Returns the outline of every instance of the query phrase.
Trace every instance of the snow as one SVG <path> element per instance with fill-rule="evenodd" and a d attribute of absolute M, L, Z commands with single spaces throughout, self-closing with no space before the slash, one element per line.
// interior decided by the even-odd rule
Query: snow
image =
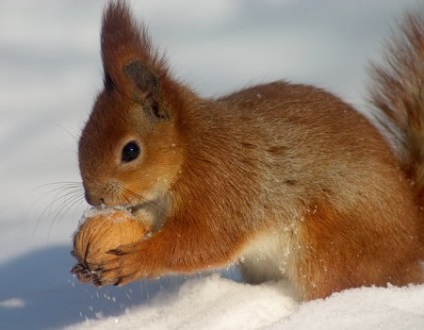
<path fill-rule="evenodd" d="M 21 308 L 22 308 L 25 306 L 25 302 L 21 299 L 17 298 L 11 298 L 0 302 L 0 307 L 8 309 Z"/>
<path fill-rule="evenodd" d="M 191 280 L 185 283 L 174 293 L 161 293 L 145 306 L 127 310 L 124 315 L 87 321 L 67 329 L 116 329 L 118 325 L 125 328 L 166 329 L 279 329 L 335 329 L 371 329 L 397 330 L 402 329 L 423 329 L 424 319 L 424 305 L 422 301 L 424 293 L 424 286 L 404 288 L 362 288 L 335 294 L 329 299 L 300 304 L 292 298 L 287 283 L 282 282 L 268 283 L 258 286 L 252 286 L 224 279 L 214 275 L 206 278 Z"/>
<path fill-rule="evenodd" d="M 75 262 L 70 255 L 72 236 L 87 206 L 84 201 L 77 163 L 77 140 L 95 95 L 101 87 L 101 71 L 98 34 L 103 0 L 1 0 L 0 5 L 0 191 L 0 329 L 338 329 L 424 329 L 424 286 L 355 289 L 335 294 L 327 299 L 303 303 L 298 302 L 289 283 L 285 281 L 251 285 L 245 284 L 235 269 L 190 277 L 167 277 L 157 280 L 143 280 L 124 287 L 96 288 L 78 283 L 68 271 Z M 284 78 L 297 82 L 313 83 L 331 90 L 366 112 L 365 94 L 367 61 L 379 59 L 382 42 L 395 18 L 409 5 L 415 5 L 416 0 L 363 0 L 351 1 L 329 0 L 216 0 L 212 1 L 174 0 L 166 1 L 144 0 L 133 3 L 135 13 L 149 24 L 151 33 L 160 48 L 166 49 L 175 75 L 206 96 L 218 95 L 250 84 Z"/>
<path fill-rule="evenodd" d="M 272 324 L 279 321 L 283 317 L 289 315 L 298 308 L 298 303 L 288 295 L 289 289 L 282 290 L 288 284 L 278 283 L 269 283 L 259 286 L 248 285 L 221 278 L 216 274 L 205 278 L 197 279 L 192 279 L 186 282 L 175 293 L 159 293 L 147 306 L 143 306 L 141 313 L 136 309 L 126 311 L 125 316 L 129 320 L 127 326 L 136 328 L 141 325 L 147 329 L 253 329 L 257 329 L 266 324 Z M 109 326 L 115 326 L 121 323 L 121 317 L 112 317 L 94 321 L 87 321 L 83 324 L 84 328 L 93 329 L 105 329 Z M 82 329 L 80 325 L 68 329 Z M 270 300 L 274 303 L 269 304 Z"/>

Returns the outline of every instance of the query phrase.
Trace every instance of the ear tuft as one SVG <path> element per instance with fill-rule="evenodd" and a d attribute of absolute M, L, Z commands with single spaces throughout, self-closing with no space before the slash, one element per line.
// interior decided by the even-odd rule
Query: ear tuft
<path fill-rule="evenodd" d="M 167 75 L 167 66 L 163 56 L 160 56 L 156 50 L 152 47 L 146 27 L 138 26 L 133 19 L 128 4 L 124 1 L 112 1 L 106 8 L 103 17 L 101 36 L 101 49 L 103 65 L 105 77 L 105 89 L 111 86 L 127 96 L 138 101 L 147 96 L 159 92 L 159 85 L 161 80 L 166 79 Z"/>

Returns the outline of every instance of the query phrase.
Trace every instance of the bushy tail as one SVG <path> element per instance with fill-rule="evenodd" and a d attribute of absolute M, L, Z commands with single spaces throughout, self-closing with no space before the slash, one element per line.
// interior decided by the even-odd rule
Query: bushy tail
<path fill-rule="evenodd" d="M 408 14 L 400 25 L 400 30 L 389 40 L 384 65 L 373 65 L 373 83 L 371 87 L 371 102 L 378 110 L 376 116 L 379 122 L 391 136 L 399 155 L 401 167 L 414 187 L 418 203 L 424 207 L 424 5 L 417 12 Z"/>

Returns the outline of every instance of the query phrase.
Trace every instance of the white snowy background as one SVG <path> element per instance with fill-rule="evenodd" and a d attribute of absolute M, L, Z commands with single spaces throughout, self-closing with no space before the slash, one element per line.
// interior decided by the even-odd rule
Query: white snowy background
<path fill-rule="evenodd" d="M 0 0 L 0 329 L 207 329 L 424 329 L 424 286 L 401 288 L 361 288 L 338 293 L 325 300 L 298 303 L 287 281 L 252 286 L 243 283 L 234 269 L 226 270 L 223 275 L 211 274 L 189 278 L 170 277 L 155 281 L 141 281 L 122 288 L 96 288 L 76 282 L 69 272 L 74 261 L 70 255 L 72 235 L 85 208 L 77 164 L 77 140 L 91 107 L 95 95 L 101 87 L 101 69 L 99 47 L 100 19 L 105 0 Z M 215 96 L 250 84 L 280 79 L 317 84 L 334 92 L 364 111 L 368 110 L 366 102 L 367 66 L 370 59 L 379 60 L 383 40 L 406 8 L 416 5 L 417 0 L 211 0 L 207 1 L 187 0 L 164 1 L 152 0 L 133 1 L 134 13 L 148 24 L 156 44 L 166 50 L 175 74 L 205 96 Z"/>

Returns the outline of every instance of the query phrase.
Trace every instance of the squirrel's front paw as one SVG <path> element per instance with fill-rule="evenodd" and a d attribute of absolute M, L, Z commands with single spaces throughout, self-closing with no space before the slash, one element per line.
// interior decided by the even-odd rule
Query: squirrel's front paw
<path fill-rule="evenodd" d="M 111 250 L 106 253 L 110 256 L 100 264 L 96 265 L 91 265 L 91 272 L 92 276 L 91 280 L 95 286 L 111 285 L 123 285 L 148 275 L 146 271 L 144 260 L 144 254 L 140 251 L 139 244 L 130 244 L 121 246 L 116 249 Z"/>

